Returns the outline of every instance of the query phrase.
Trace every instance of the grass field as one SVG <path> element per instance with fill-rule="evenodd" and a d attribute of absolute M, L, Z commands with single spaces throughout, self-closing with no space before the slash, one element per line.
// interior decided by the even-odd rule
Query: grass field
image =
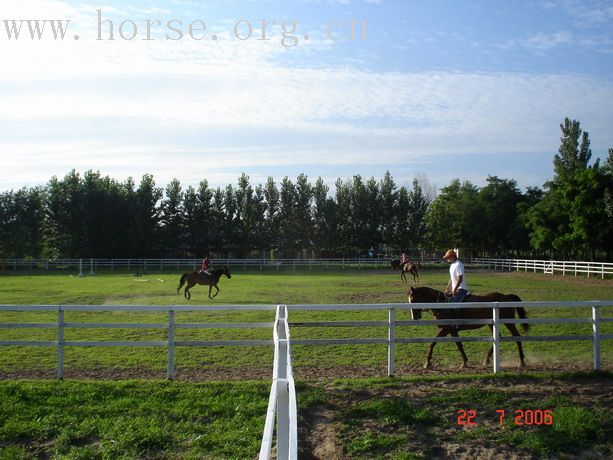
<path fill-rule="evenodd" d="M 591 458 L 607 458 L 611 451 L 611 374 L 596 375 L 579 382 L 541 373 L 560 364 L 587 370 L 591 364 L 591 344 L 578 342 L 552 343 L 525 343 L 529 373 L 505 373 L 500 377 L 466 374 L 458 380 L 452 376 L 461 362 L 453 344 L 438 344 L 434 359 L 436 370 L 427 376 L 409 377 L 420 371 L 427 345 L 398 345 L 396 356 L 399 378 L 346 380 L 330 384 L 330 377 L 384 376 L 387 356 L 386 346 L 297 346 L 292 350 L 298 386 L 302 453 L 308 459 L 323 436 L 333 439 L 343 458 L 429 458 L 446 453 L 463 459 L 516 451 L 528 456 L 575 455 L 592 447 Z M 54 347 L 3 347 L 0 359 L 0 445 L 0 460 L 41 458 L 92 459 L 243 459 L 257 456 L 265 413 L 272 369 L 272 347 L 242 347 L 178 348 L 176 355 L 178 379 L 237 380 L 256 377 L 258 381 L 214 383 L 164 382 L 167 355 L 165 348 L 66 348 L 65 366 L 67 377 L 96 379 L 123 378 L 119 381 L 69 380 L 62 382 L 20 379 L 29 376 L 54 376 L 56 357 Z M 112 304 L 183 305 L 192 304 L 405 303 L 407 287 L 391 272 L 358 270 L 326 272 L 240 272 L 220 283 L 221 293 L 214 303 L 207 299 L 204 287 L 195 287 L 190 303 L 175 293 L 179 273 L 152 274 L 138 279 L 126 274 L 107 274 L 82 278 L 65 275 L 0 276 L 0 304 Z M 470 272 L 470 286 L 476 293 L 494 290 L 517 293 L 525 300 L 584 300 L 613 299 L 613 281 L 516 273 L 474 272 Z M 491 418 L 498 406 L 509 410 L 527 408 L 552 410 L 557 424 L 547 428 L 534 426 L 519 430 L 508 423 L 501 428 L 491 421 L 471 430 L 458 429 L 455 420 L 459 408 L 474 408 Z M 65 340 L 165 340 L 165 331 L 130 329 L 66 329 Z M 271 322 L 274 312 L 177 313 L 176 322 Z M 155 313 L 66 313 L 66 322 L 166 322 L 166 315 Z M 386 337 L 386 328 L 292 328 L 293 338 Z M 222 330 L 178 330 L 176 340 L 270 338 L 270 329 Z M 294 312 L 290 312 L 290 321 L 386 319 L 386 312 Z M 0 329 L 0 340 L 55 340 L 55 330 Z M 0 322 L 56 322 L 55 313 L 1 313 Z M 589 334 L 590 327 L 537 325 L 531 334 Z M 529 310 L 529 317 L 590 316 L 589 310 L 555 309 Z M 446 271 L 425 270 L 420 284 L 443 289 L 447 278 Z M 503 368 L 511 372 L 516 361 L 515 345 L 503 344 Z M 401 328 L 398 336 L 434 336 L 435 327 Z M 473 363 L 480 362 L 486 349 L 485 344 L 464 344 Z M 613 365 L 613 348 L 610 341 L 603 344 L 603 368 Z M 436 437 L 446 451 L 436 450 L 429 436 Z M 159 380 L 125 380 L 126 376 L 155 377 Z M 468 372 L 490 372 L 475 364 Z M 327 378 L 320 383 L 311 379 L 320 376 Z M 486 335 L 485 327 L 472 334 Z M 611 324 L 602 331 L 611 334 Z M 603 314 L 613 316 L 610 308 Z"/>
<path fill-rule="evenodd" d="M 0 459 L 68 458 L 73 459 L 159 459 L 170 458 L 193 459 L 211 459 L 216 458 L 239 459 L 253 458 L 258 453 L 268 400 L 269 385 L 263 382 L 219 383 L 209 382 L 205 384 L 155 381 L 83 382 L 18 381 L 14 382 L 0 382 Z"/>

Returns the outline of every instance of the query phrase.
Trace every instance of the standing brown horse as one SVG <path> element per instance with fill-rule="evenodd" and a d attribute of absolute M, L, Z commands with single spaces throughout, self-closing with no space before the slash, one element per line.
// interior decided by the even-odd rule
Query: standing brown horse
<path fill-rule="evenodd" d="M 418 264 L 414 263 L 408 262 L 404 264 L 401 264 L 400 260 L 396 259 L 391 261 L 391 265 L 392 269 L 396 270 L 400 270 L 401 274 L 400 276 L 402 281 L 403 280 L 406 284 L 407 280 L 405 273 L 408 272 L 412 274 L 415 282 L 419 282 Z"/>
<path fill-rule="evenodd" d="M 492 319 L 492 308 L 485 308 L 443 309 L 431 309 L 432 313 L 437 320 L 462 319 Z M 409 303 L 433 303 L 446 302 L 447 298 L 444 293 L 428 287 L 410 287 L 408 294 Z M 480 296 L 470 295 L 465 298 L 464 302 L 518 302 L 522 301 L 517 295 L 492 292 Z M 478 329 L 485 324 L 459 324 L 457 325 L 438 325 L 439 331 L 436 337 L 444 337 L 448 335 L 459 337 L 458 330 Z M 515 312 L 524 320 L 527 316 L 524 307 L 506 307 L 499 310 L 501 319 L 511 319 L 515 317 Z M 517 344 L 520 363 L 520 367 L 525 367 L 525 360 L 521 341 L 517 340 Z M 458 341 L 456 345 L 462 356 L 463 362 L 461 368 L 466 368 L 468 359 L 464 351 L 462 343 Z M 437 342 L 432 342 L 429 349 L 424 368 L 430 368 L 433 350 Z M 514 323 L 504 323 L 507 328 L 514 337 L 521 337 Z M 421 318 L 422 309 L 411 309 L 412 320 L 417 320 Z M 493 352 L 493 343 L 487 354 L 483 364 L 487 366 L 491 359 Z M 521 327 L 523 332 L 528 332 L 529 324 L 522 323 Z M 491 333 L 494 325 L 488 325 Z"/>
<path fill-rule="evenodd" d="M 209 299 L 213 299 L 219 293 L 219 289 L 217 285 L 222 275 L 224 275 L 229 279 L 232 277 L 227 267 L 222 267 L 224 268 L 210 270 L 210 274 L 198 272 L 184 273 L 180 279 L 180 283 L 177 289 L 177 294 L 179 294 L 182 286 L 187 282 L 184 292 L 185 299 L 191 299 L 191 294 L 189 290 L 196 284 L 205 285 L 209 285 Z M 217 292 L 211 297 L 211 291 L 214 286 Z"/>

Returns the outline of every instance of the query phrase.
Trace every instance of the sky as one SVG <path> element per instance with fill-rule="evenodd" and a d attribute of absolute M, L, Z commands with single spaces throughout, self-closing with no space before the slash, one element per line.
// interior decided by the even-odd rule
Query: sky
<path fill-rule="evenodd" d="M 541 186 L 553 176 L 553 157 L 560 144 L 560 123 L 567 117 L 578 120 L 590 135 L 593 157 L 605 158 L 613 139 L 613 1 L 589 0 L 506 1 L 390 0 L 251 0 L 88 1 L 1 0 L 0 7 L 0 191 L 46 184 L 53 175 L 62 177 L 71 170 L 95 170 L 119 180 L 151 173 L 161 187 L 176 177 L 186 187 L 207 179 L 210 185 L 225 187 L 245 172 L 253 185 L 305 173 L 313 182 L 320 176 L 332 187 L 337 178 L 348 179 L 357 174 L 380 179 L 388 170 L 399 185 L 409 185 L 417 175 L 442 188 L 455 177 L 482 186 L 489 175 L 516 180 L 520 187 Z M 49 21 L 39 37 L 32 38 L 26 20 L 53 20 L 66 24 L 64 38 L 55 38 Z"/>

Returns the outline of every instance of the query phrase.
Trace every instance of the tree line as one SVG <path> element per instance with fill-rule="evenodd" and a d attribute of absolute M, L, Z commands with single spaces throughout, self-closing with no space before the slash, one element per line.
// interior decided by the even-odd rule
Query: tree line
<path fill-rule="evenodd" d="M 411 248 L 433 248 L 460 247 L 475 254 L 504 256 L 511 255 L 575 258 L 611 257 L 613 238 L 613 148 L 603 165 L 592 161 L 588 133 L 582 131 L 578 121 L 566 119 L 561 126 L 562 140 L 558 153 L 554 157 L 554 177 L 543 186 L 520 191 L 515 180 L 489 176 L 483 188 L 455 179 L 436 195 L 426 178 L 415 179 L 410 187 L 398 186 L 389 171 L 381 179 L 356 177 L 344 180 L 338 178 L 332 191 L 320 177 L 313 184 L 304 173 L 293 180 L 285 176 L 278 184 L 272 177 L 254 187 L 246 173 L 240 176 L 236 184 L 212 188 L 205 179 L 196 186 L 183 187 L 178 179 L 174 179 L 164 188 L 157 186 L 152 175 L 146 173 L 138 184 L 131 178 L 121 182 L 92 170 L 81 174 L 73 170 L 62 178 L 53 177 L 47 185 L 0 193 L 0 258 L 40 258 L 69 257 L 125 258 L 201 256 L 205 253 L 220 257 L 316 257 L 387 255 Z"/>

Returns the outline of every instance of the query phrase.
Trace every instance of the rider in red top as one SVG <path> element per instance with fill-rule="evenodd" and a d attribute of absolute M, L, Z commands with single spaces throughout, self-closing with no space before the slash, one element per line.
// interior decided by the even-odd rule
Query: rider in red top
<path fill-rule="evenodd" d="M 408 256 L 405 251 L 401 253 L 400 264 L 402 268 L 403 266 L 409 262 Z"/>
<path fill-rule="evenodd" d="M 205 256 L 202 261 L 202 265 L 201 268 L 200 273 L 208 273 L 208 270 L 210 266 L 210 262 L 208 258 Z"/>

